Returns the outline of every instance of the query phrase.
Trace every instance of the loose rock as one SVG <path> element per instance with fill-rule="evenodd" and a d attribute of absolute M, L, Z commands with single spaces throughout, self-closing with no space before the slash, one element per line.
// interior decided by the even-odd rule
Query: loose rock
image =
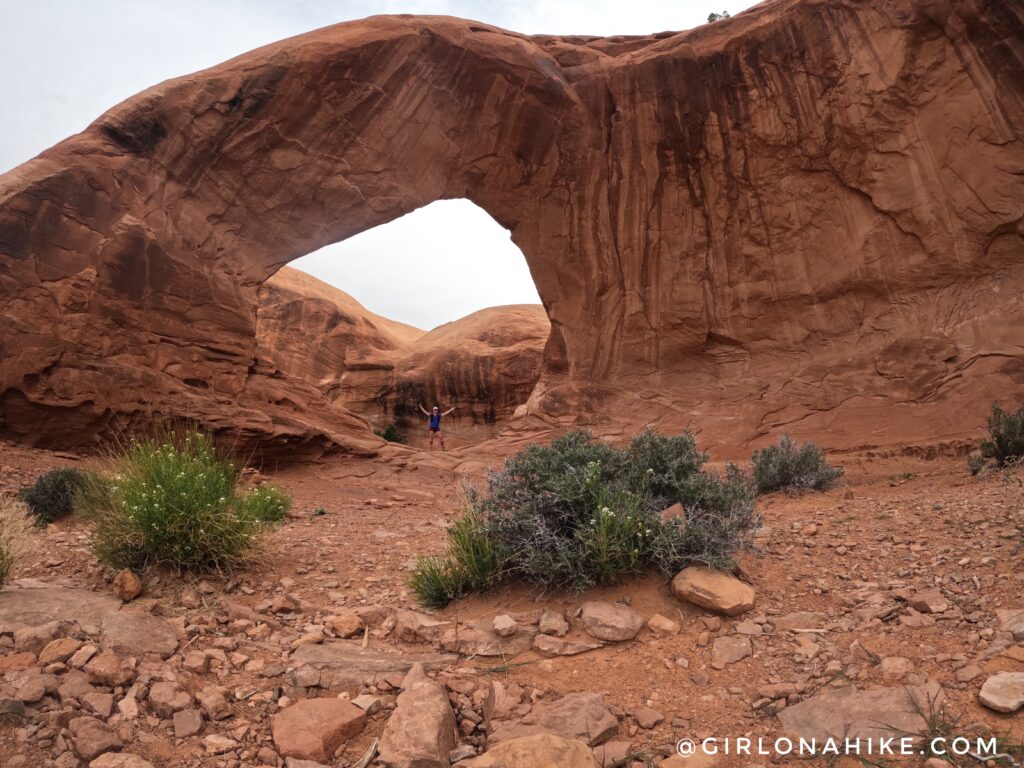
<path fill-rule="evenodd" d="M 343 699 L 303 699 L 274 715 L 271 726 L 274 743 L 278 753 L 283 756 L 325 762 L 329 761 L 340 746 L 350 738 L 362 730 L 366 716 L 363 710 Z"/>
<path fill-rule="evenodd" d="M 590 601 L 583 604 L 581 611 L 580 618 L 589 633 L 596 638 L 611 642 L 620 642 L 634 639 L 646 623 L 645 617 L 626 606 L 606 602 Z"/>
<path fill-rule="evenodd" d="M 983 685 L 979 694 L 980 703 L 992 710 L 1007 713 L 1014 712 L 1024 706 L 1024 672 L 1002 672 L 989 677 Z"/>
<path fill-rule="evenodd" d="M 751 587 L 732 576 L 703 566 L 691 566 L 680 572 L 672 581 L 672 590 L 677 597 L 705 608 L 731 616 L 735 616 L 754 608 L 755 592 Z"/>
<path fill-rule="evenodd" d="M 456 745 L 455 731 L 456 719 L 443 684 L 428 678 L 422 665 L 417 664 L 411 669 L 403 683 L 403 691 L 398 697 L 396 710 L 388 720 L 381 739 L 380 750 L 380 760 L 393 768 L 447 768 L 449 755 Z"/>

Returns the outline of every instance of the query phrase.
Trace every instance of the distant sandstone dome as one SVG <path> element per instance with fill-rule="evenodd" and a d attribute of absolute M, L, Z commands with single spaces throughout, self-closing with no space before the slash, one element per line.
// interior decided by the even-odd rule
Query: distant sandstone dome
<path fill-rule="evenodd" d="M 541 305 L 516 305 L 487 308 L 428 332 L 372 314 L 348 294 L 302 272 L 286 267 L 269 279 L 261 289 L 256 329 L 258 367 L 268 374 L 299 378 L 318 388 L 331 403 L 342 405 L 368 420 L 375 430 L 394 424 L 406 438 L 416 443 L 425 427 L 417 404 L 431 405 L 436 402 L 457 408 L 445 426 L 461 443 L 493 437 L 511 418 L 516 408 L 526 402 L 540 377 L 542 351 L 551 326 Z"/>
<path fill-rule="evenodd" d="M 395 16 L 341 24 L 269 45 L 202 72 L 164 82 L 116 106 L 83 131 L 0 178 L 0 431 L 23 442 L 68 446 L 156 418 L 190 417 L 267 452 L 302 447 L 372 453 L 384 445 L 341 400 L 265 355 L 257 332 L 260 285 L 295 258 L 443 198 L 469 198 L 509 230 L 528 263 L 550 322 L 538 382 L 513 423 L 586 424 L 619 435 L 641 424 L 700 430 L 702 444 L 737 451 L 782 430 L 837 448 L 930 449 L 975 436 L 991 400 L 1018 401 L 1024 385 L 1024 18 L 1020 0 L 900 0 L 852 3 L 771 0 L 735 17 L 685 32 L 632 37 L 527 36 L 452 17 Z"/>

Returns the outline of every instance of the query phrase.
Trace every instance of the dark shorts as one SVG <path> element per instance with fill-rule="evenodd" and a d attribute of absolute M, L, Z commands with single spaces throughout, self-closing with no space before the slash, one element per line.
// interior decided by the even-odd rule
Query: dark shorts
<path fill-rule="evenodd" d="M 431 427 L 430 426 L 429 431 L 434 432 L 440 432 L 442 428 L 438 427 Z"/>

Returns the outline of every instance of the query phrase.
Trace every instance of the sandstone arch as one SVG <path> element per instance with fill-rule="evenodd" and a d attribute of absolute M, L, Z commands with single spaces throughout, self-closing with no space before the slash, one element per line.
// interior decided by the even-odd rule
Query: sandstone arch
<path fill-rule="evenodd" d="M 326 405 L 302 384 L 253 371 L 253 310 L 258 284 L 289 260 L 437 199 L 466 196 L 507 228 L 526 256 L 553 327 L 527 418 L 692 422 L 733 446 L 778 427 L 825 431 L 833 446 L 943 440 L 968 434 L 976 420 L 963 405 L 1020 389 L 1024 376 L 1020 335 L 1024 205 L 1024 10 L 1013 0 L 891 0 L 837 4 L 818 0 L 773 0 L 735 18 L 685 33 L 633 38 L 529 37 L 450 18 L 380 17 L 328 28 L 268 46 L 209 70 L 157 86 L 112 109 L 91 127 L 0 178 L 1 409 L 4 432 L 36 441 L 98 434 L 113 420 L 158 413 L 189 415 L 271 445 L 310 441 L 366 451 L 375 447 L 358 420 Z"/>

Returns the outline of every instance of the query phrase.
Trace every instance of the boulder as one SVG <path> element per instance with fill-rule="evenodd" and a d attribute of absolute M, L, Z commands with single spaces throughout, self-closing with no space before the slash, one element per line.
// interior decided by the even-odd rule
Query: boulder
<path fill-rule="evenodd" d="M 325 618 L 324 624 L 337 636 L 343 638 L 349 638 L 361 634 L 364 630 L 364 624 L 360 617 L 353 612 L 349 611 L 344 611 Z"/>
<path fill-rule="evenodd" d="M 591 750 L 583 741 L 564 738 L 550 733 L 543 733 L 511 739 L 493 746 L 482 755 L 458 763 L 460 768 L 602 768 Z"/>
<path fill-rule="evenodd" d="M 324 763 L 331 761 L 336 750 L 350 738 L 360 732 L 365 725 L 365 712 L 348 701 L 334 698 L 302 699 L 275 714 L 271 722 L 273 740 L 278 753 L 284 757 L 292 757 Z"/>
<path fill-rule="evenodd" d="M 677 597 L 707 609 L 731 616 L 739 615 L 754 608 L 755 592 L 750 586 L 730 575 L 704 566 L 691 566 L 680 572 L 672 581 L 672 590 Z"/>
<path fill-rule="evenodd" d="M 979 693 L 979 702 L 988 708 L 999 712 L 1012 713 L 1024 706 L 1024 672 L 1002 672 L 991 676 L 984 683 Z"/>
<path fill-rule="evenodd" d="M 598 639 L 610 642 L 621 642 L 635 638 L 646 623 L 646 619 L 640 614 L 625 605 L 606 602 L 590 601 L 583 604 L 581 611 L 580 618 L 588 633 Z"/>
<path fill-rule="evenodd" d="M 129 569 L 125 569 L 117 574 L 113 581 L 112 586 L 113 593 L 123 602 L 128 602 L 133 600 L 141 594 L 142 590 L 142 584 L 139 578 L 134 572 Z"/>
<path fill-rule="evenodd" d="M 456 746 L 456 720 L 444 685 L 427 677 L 423 665 L 417 664 L 412 667 L 403 683 L 403 690 L 397 699 L 397 707 L 386 723 L 380 745 L 380 760 L 391 768 L 448 768 L 450 753 Z"/>
<path fill-rule="evenodd" d="M 68 661 L 83 644 L 82 642 L 73 638 L 60 638 L 50 642 L 40 651 L 38 659 L 40 666 L 46 666 L 53 663 Z"/>
<path fill-rule="evenodd" d="M 85 665 L 84 670 L 90 681 L 95 684 L 115 687 L 130 684 L 135 678 L 135 671 L 129 664 L 112 651 L 103 651 L 95 656 Z"/>

